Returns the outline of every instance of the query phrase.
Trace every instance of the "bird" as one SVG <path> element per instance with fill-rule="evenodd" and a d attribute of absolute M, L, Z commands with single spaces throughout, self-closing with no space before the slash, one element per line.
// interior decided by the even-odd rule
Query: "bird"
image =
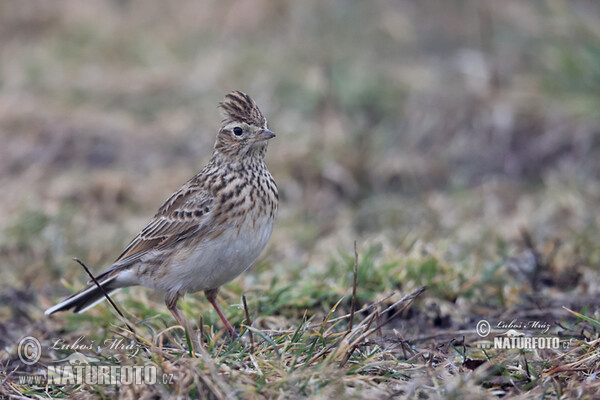
<path fill-rule="evenodd" d="M 134 238 L 110 267 L 94 278 L 100 287 L 93 281 L 88 281 L 85 288 L 45 311 L 46 316 L 61 311 L 72 310 L 77 313 L 83 312 L 105 299 L 104 292 L 111 294 L 124 287 L 139 285 L 164 293 L 166 306 L 180 326 L 187 327 L 177 308 L 177 301 L 186 294 L 203 291 L 232 337 L 238 336 L 218 305 L 216 299 L 220 287 L 251 267 L 269 241 L 277 214 L 279 197 L 276 183 L 264 162 L 269 141 L 276 135 L 267 128 L 267 120 L 251 97 L 241 91 L 232 91 L 218 105 L 224 117 L 217 135 L 212 156 L 207 165 L 167 199 L 151 220 Z"/>

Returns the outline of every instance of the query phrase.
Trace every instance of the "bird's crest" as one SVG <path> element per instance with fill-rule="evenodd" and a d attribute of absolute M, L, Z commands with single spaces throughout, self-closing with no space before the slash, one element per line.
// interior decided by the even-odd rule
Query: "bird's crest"
<path fill-rule="evenodd" d="M 225 101 L 218 104 L 223 111 L 225 118 L 223 121 L 224 124 L 237 121 L 261 127 L 266 127 L 266 119 L 254 101 L 246 94 L 239 91 L 233 91 L 225 96 Z"/>

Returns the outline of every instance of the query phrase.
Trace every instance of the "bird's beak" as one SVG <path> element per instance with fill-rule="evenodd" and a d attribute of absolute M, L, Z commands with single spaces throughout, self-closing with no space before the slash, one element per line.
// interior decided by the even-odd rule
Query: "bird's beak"
<path fill-rule="evenodd" d="M 267 129 L 264 129 L 261 133 L 255 136 L 255 141 L 266 141 L 275 137 L 277 135 L 271 131 Z"/>

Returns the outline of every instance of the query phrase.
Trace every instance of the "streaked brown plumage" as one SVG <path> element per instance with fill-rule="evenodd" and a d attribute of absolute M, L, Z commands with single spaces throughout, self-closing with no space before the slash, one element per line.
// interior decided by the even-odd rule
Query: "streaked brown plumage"
<path fill-rule="evenodd" d="M 270 236 L 278 205 L 277 187 L 264 161 L 268 140 L 275 136 L 267 127 L 265 118 L 253 100 L 241 91 L 229 93 L 219 106 L 224 112 L 225 118 L 218 133 L 211 160 L 200 172 L 187 182 L 164 203 L 150 222 L 133 240 L 111 266 L 96 278 L 108 293 L 127 286 L 143 285 L 166 293 L 165 302 L 179 323 L 184 325 L 176 307 L 177 299 L 186 293 L 203 290 L 232 335 L 234 331 L 215 301 L 220 286 L 236 277 L 253 263 L 265 246 Z M 103 299 L 103 294 L 92 282 L 86 288 L 46 311 L 46 315 L 73 308 L 75 312 L 82 312 Z"/>

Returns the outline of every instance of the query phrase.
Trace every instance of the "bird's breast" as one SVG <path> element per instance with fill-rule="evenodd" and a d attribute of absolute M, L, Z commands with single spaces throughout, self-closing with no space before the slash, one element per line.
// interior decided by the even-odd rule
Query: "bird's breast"
<path fill-rule="evenodd" d="M 251 180 L 242 178 L 230 180 L 219 196 L 214 199 L 218 204 L 209 230 L 199 234 L 189 242 L 182 243 L 170 259 L 166 268 L 169 272 L 162 278 L 160 283 L 154 281 L 155 285 L 168 286 L 167 291 L 194 292 L 216 288 L 232 280 L 251 266 L 265 247 L 271 235 L 278 206 L 277 190 L 270 174 L 266 175 L 254 175 Z"/>

